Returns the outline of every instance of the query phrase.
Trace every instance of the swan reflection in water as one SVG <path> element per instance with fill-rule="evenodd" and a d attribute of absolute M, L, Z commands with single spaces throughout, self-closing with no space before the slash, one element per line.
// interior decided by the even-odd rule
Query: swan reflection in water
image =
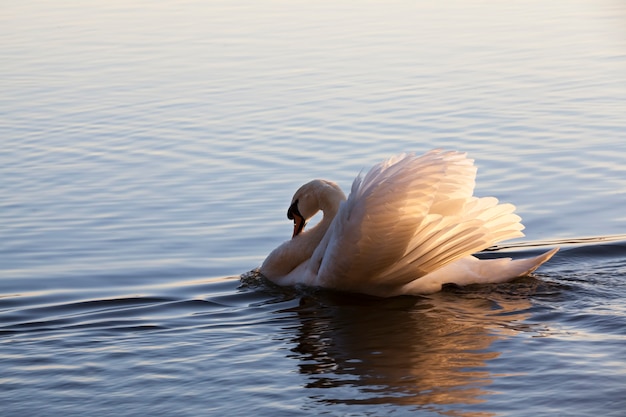
<path fill-rule="evenodd" d="M 538 281 L 528 277 L 522 281 L 495 288 L 453 289 L 425 297 L 399 297 L 388 299 L 356 298 L 352 295 L 328 292 L 318 292 L 302 298 L 299 306 L 290 310 L 297 314 L 300 322 L 290 355 L 299 361 L 299 373 L 309 376 L 306 387 L 315 391 L 308 396 L 314 400 L 335 404 L 383 404 L 406 405 L 450 415 L 469 416 L 487 416 L 493 414 L 479 410 L 473 413 L 455 410 L 460 405 L 478 404 L 486 401 L 493 376 L 487 366 L 488 362 L 499 357 L 501 353 L 490 348 L 494 341 L 529 329 L 530 325 L 522 323 L 529 315 L 530 302 L 528 296 Z"/>

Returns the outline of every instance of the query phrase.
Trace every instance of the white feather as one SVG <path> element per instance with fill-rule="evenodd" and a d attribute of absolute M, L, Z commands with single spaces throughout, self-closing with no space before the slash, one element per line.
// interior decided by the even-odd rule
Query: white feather
<path fill-rule="evenodd" d="M 319 207 L 326 208 L 322 221 L 315 227 L 286 242 L 271 253 L 260 268 L 260 272 L 269 279 L 281 285 L 304 284 L 381 296 L 438 292 L 445 283 L 467 284 L 505 281 L 531 272 L 552 256 L 555 250 L 535 258 L 520 260 L 478 260 L 470 255 L 503 240 L 523 236 L 521 220 L 512 204 L 500 204 L 495 197 L 473 197 L 476 171 L 473 161 L 460 152 L 435 150 L 422 155 L 403 154 L 392 157 L 376 165 L 363 176 L 355 178 L 347 201 L 337 185 L 316 179 L 300 188 L 292 200 L 297 203 L 316 201 L 307 204 L 306 210 L 312 216 Z"/>

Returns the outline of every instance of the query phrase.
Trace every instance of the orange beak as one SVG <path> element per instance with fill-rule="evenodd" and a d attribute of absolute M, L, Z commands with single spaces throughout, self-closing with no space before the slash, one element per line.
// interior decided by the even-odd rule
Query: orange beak
<path fill-rule="evenodd" d="M 294 228 L 292 238 L 296 237 L 299 234 L 303 231 L 306 224 L 306 223 L 303 217 L 296 215 L 295 214 L 293 221 L 294 219 Z"/>
<path fill-rule="evenodd" d="M 298 204 L 298 200 L 295 200 L 289 208 L 287 214 L 287 218 L 294 221 L 294 229 L 292 239 L 294 238 L 303 231 L 306 224 L 306 222 L 304 218 L 299 211 Z"/>

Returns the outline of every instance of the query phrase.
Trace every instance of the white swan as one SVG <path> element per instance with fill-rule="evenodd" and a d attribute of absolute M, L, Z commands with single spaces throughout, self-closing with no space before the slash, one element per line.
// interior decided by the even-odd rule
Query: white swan
<path fill-rule="evenodd" d="M 507 258 L 482 260 L 470 255 L 503 240 L 523 236 L 521 218 L 513 213 L 515 207 L 510 204 L 499 204 L 495 197 L 472 197 L 475 182 L 476 168 L 463 152 L 433 150 L 421 156 L 402 154 L 375 165 L 364 177 L 358 176 L 353 182 L 351 192 L 347 199 L 337 184 L 324 180 L 314 180 L 302 186 L 295 194 L 288 212 L 288 218 L 294 221 L 293 237 L 272 251 L 258 271 L 274 283 L 285 286 L 300 284 L 385 297 L 407 294 L 426 294 L 440 291 L 443 284 L 452 283 L 462 286 L 477 283 L 500 283 L 529 274 L 553 256 L 557 248 L 536 257 L 518 260 Z M 324 211 L 322 221 L 305 232 L 304 225 L 320 210 Z"/>

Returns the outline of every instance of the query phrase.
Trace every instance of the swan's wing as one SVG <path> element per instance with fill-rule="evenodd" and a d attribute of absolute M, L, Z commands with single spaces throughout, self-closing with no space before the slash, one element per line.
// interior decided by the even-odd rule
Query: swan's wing
<path fill-rule="evenodd" d="M 501 240 L 522 236 L 520 218 L 513 214 L 514 206 L 507 204 L 500 205 L 495 198 L 472 198 L 476 171 L 473 161 L 460 152 L 432 151 L 421 156 L 403 154 L 376 165 L 364 176 L 355 178 L 349 197 L 342 205 L 322 243 L 312 258 L 321 285 L 345 290 L 358 289 L 362 292 L 380 293 L 387 286 L 390 290 L 435 270 L 457 259 L 483 249 Z M 376 291 L 366 291 L 371 285 Z"/>

